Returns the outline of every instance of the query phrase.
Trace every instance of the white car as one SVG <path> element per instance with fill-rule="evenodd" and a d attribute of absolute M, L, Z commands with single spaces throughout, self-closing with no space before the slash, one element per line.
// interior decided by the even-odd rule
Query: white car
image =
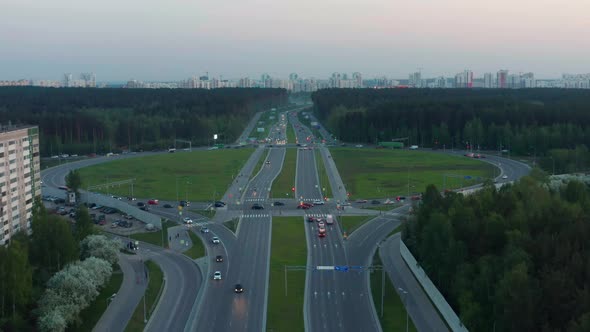
<path fill-rule="evenodd" d="M 213 280 L 220 280 L 222 279 L 221 272 L 219 271 L 215 271 L 213 275 Z"/>
<path fill-rule="evenodd" d="M 503 179 L 508 179 L 508 176 L 507 175 L 503 175 L 502 178 Z"/>
<path fill-rule="evenodd" d="M 325 203 L 324 201 L 320 199 L 316 199 L 315 201 L 314 199 L 312 203 L 315 205 L 324 205 Z"/>
<path fill-rule="evenodd" d="M 320 228 L 321 228 L 325 227 L 325 223 L 323 221 L 319 221 L 318 226 Z"/>
<path fill-rule="evenodd" d="M 212 241 L 213 244 L 218 244 L 220 243 L 220 239 L 217 237 L 213 237 L 211 241 Z"/>
<path fill-rule="evenodd" d="M 193 222 L 191 218 L 187 217 L 185 217 L 184 219 L 183 217 L 183 222 L 186 224 L 192 224 Z"/>
<path fill-rule="evenodd" d="M 202 227 L 200 231 L 202 232 L 200 233 L 209 233 L 209 229 L 206 227 Z"/>

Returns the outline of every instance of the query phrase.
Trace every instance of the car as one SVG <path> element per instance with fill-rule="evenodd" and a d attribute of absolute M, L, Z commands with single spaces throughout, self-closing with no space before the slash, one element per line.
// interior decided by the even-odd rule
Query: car
<path fill-rule="evenodd" d="M 413 195 L 411 198 L 411 200 L 416 201 L 421 200 L 421 195 Z"/>
<path fill-rule="evenodd" d="M 317 221 L 317 218 L 311 216 L 307 218 L 308 223 L 309 222 L 313 222 Z"/>
<path fill-rule="evenodd" d="M 220 280 L 222 279 L 221 272 L 219 271 L 215 271 L 213 275 L 213 280 Z"/>
<path fill-rule="evenodd" d="M 162 206 L 165 208 L 170 208 L 174 207 L 170 204 L 167 203 Z"/>
<path fill-rule="evenodd" d="M 325 225 L 324 221 L 319 221 L 318 223 L 318 227 L 322 228 L 326 226 Z"/>
<path fill-rule="evenodd" d="M 234 292 L 237 293 L 242 293 L 244 290 L 241 284 L 236 284 L 234 288 Z"/>
<path fill-rule="evenodd" d="M 226 206 L 224 205 L 226 204 L 222 204 L 219 202 L 215 202 L 214 205 L 214 207 L 219 208 Z"/>
<path fill-rule="evenodd" d="M 355 202 L 357 203 L 367 203 L 367 200 L 363 199 L 360 199 Z"/>
<path fill-rule="evenodd" d="M 124 213 L 123 218 L 130 220 L 134 219 L 135 218 L 131 215 L 125 214 Z"/>
<path fill-rule="evenodd" d="M 360 144 L 359 144 L 354 146 L 357 148 L 361 148 L 364 146 Z"/>
<path fill-rule="evenodd" d="M 225 202 L 221 201 L 216 201 L 215 204 L 218 205 L 224 206 L 227 204 Z"/>
<path fill-rule="evenodd" d="M 144 205 L 139 208 L 144 211 L 149 211 L 149 209 L 147 205 Z"/>
<path fill-rule="evenodd" d="M 146 202 L 150 205 L 158 205 L 159 203 L 160 202 L 156 199 L 151 199 Z"/>
<path fill-rule="evenodd" d="M 179 202 L 179 206 L 186 207 L 190 206 L 190 202 L 182 200 L 182 201 Z"/>
<path fill-rule="evenodd" d="M 382 203 L 381 202 L 377 200 L 373 200 L 372 199 L 371 204 L 377 205 Z"/>
<path fill-rule="evenodd" d="M 397 196 L 396 199 L 398 201 L 403 201 L 407 198 L 404 196 Z"/>
<path fill-rule="evenodd" d="M 270 160 L 266 160 L 268 161 L 264 162 L 268 165 L 270 164 Z M 272 146 L 271 145 L 271 147 L 272 147 Z"/>
<path fill-rule="evenodd" d="M 508 176 L 507 175 L 503 175 L 502 178 L 503 179 L 508 179 Z"/>
<path fill-rule="evenodd" d="M 326 236 L 326 233 L 324 232 L 319 232 L 318 235 L 321 239 L 322 238 Z"/>
<path fill-rule="evenodd" d="M 138 202 L 135 204 L 139 207 L 141 207 L 145 206 L 145 203 L 144 202 Z"/>
<path fill-rule="evenodd" d="M 127 248 L 131 250 L 138 250 L 138 247 L 136 243 L 132 241 L 129 241 L 127 244 Z"/>
<path fill-rule="evenodd" d="M 313 204 L 316 205 L 324 205 L 325 203 L 324 201 L 320 199 L 315 199 L 317 200 L 313 200 Z"/>
<path fill-rule="evenodd" d="M 184 223 L 187 224 L 192 224 L 193 222 L 193 220 L 192 219 L 188 217 L 184 217 L 183 220 Z"/>
<path fill-rule="evenodd" d="M 261 205 L 259 204 L 256 204 L 252 205 L 251 209 L 258 210 L 262 210 L 265 208 Z"/>
<path fill-rule="evenodd" d="M 273 204 L 275 205 L 273 206 L 284 206 L 285 204 L 283 202 L 279 201 L 275 201 Z"/>
<path fill-rule="evenodd" d="M 221 255 L 217 255 L 216 258 L 216 262 L 223 262 L 223 256 Z"/>
<path fill-rule="evenodd" d="M 200 232 L 203 233 L 209 233 L 209 231 L 208 227 L 203 226 L 202 228 L 201 226 Z"/>
<path fill-rule="evenodd" d="M 218 244 L 220 243 L 220 239 L 219 238 L 215 236 L 215 237 L 212 238 L 211 241 L 213 244 Z"/>
<path fill-rule="evenodd" d="M 127 199 L 127 200 L 132 201 L 138 200 L 136 199 L 138 198 L 128 196 Z"/>
<path fill-rule="evenodd" d="M 111 227 L 111 228 L 115 228 L 118 227 L 118 222 L 116 221 L 114 222 L 112 222 Z"/>
<path fill-rule="evenodd" d="M 300 205 L 297 205 L 297 209 L 302 209 L 306 210 L 310 208 L 310 206 L 302 204 L 298 204 Z"/>

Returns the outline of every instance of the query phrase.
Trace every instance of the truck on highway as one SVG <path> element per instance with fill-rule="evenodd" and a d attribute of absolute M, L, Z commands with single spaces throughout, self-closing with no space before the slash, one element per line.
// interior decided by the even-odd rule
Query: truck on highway
<path fill-rule="evenodd" d="M 411 145 L 409 149 L 412 150 L 417 150 L 418 149 L 418 145 Z"/>
<path fill-rule="evenodd" d="M 326 224 L 328 225 L 332 225 L 334 224 L 334 220 L 333 215 L 329 214 L 328 214 L 326 218 Z"/>

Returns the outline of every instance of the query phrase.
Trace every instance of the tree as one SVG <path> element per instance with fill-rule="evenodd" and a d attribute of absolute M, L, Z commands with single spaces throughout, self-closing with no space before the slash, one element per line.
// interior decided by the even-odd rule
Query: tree
<path fill-rule="evenodd" d="M 87 208 L 83 205 L 79 205 L 76 212 L 76 217 L 75 232 L 77 241 L 79 242 L 86 238 L 86 237 L 95 233 L 94 227 L 92 222 Z"/>
<path fill-rule="evenodd" d="M 117 255 L 121 246 L 119 242 L 120 241 L 108 239 L 105 235 L 90 235 L 84 239 L 81 243 L 81 255 L 82 259 L 86 259 L 92 257 L 100 258 L 108 262 L 112 265 L 118 261 L 118 257 Z"/>
<path fill-rule="evenodd" d="M 71 170 L 66 177 L 66 183 L 67 187 L 78 195 L 79 194 L 79 190 L 81 186 L 81 178 L 79 172 L 76 170 Z"/>

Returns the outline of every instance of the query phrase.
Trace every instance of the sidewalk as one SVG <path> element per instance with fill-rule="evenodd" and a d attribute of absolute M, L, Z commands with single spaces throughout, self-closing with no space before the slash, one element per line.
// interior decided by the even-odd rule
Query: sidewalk
<path fill-rule="evenodd" d="M 181 225 L 175 226 L 167 228 L 169 240 L 169 249 L 181 253 L 192 247 L 192 242 L 188 233 L 190 230 L 186 227 L 188 226 Z"/>

